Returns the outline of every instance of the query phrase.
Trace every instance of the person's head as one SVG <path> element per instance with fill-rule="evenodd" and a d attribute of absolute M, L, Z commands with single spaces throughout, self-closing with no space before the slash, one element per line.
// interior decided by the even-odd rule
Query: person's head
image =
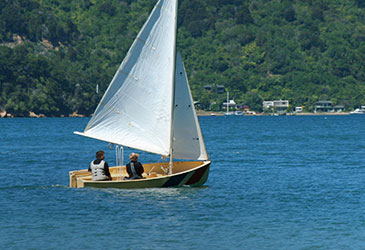
<path fill-rule="evenodd" d="M 100 160 L 104 159 L 104 151 L 100 150 L 101 151 L 97 151 L 96 154 L 96 158 Z"/>
<path fill-rule="evenodd" d="M 132 153 L 129 155 L 129 159 L 132 161 L 137 161 L 139 156 L 140 155 L 136 153 Z"/>

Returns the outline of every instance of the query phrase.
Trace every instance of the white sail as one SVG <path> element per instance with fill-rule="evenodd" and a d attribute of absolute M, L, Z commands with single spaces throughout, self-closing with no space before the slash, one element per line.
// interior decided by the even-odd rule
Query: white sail
<path fill-rule="evenodd" d="M 92 118 L 83 133 L 76 133 L 89 137 L 161 155 L 168 156 L 171 142 L 172 105 L 173 99 L 173 83 L 175 59 L 177 0 L 159 0 L 131 47 L 98 106 Z"/>
<path fill-rule="evenodd" d="M 178 53 L 176 57 L 175 87 L 175 105 L 173 127 L 173 131 L 174 135 L 173 140 L 173 158 L 186 159 L 207 160 L 208 158 L 202 135 L 197 116 L 195 110 L 192 97 L 188 83 L 187 77 L 180 53 Z"/>

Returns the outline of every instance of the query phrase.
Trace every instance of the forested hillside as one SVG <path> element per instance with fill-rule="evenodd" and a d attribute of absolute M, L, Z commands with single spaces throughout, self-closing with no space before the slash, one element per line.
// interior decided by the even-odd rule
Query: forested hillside
<path fill-rule="evenodd" d="M 365 1 L 360 0 L 203 0 L 179 0 L 178 49 L 183 55 L 194 98 L 207 108 L 214 102 L 218 105 L 226 98 L 225 93 L 217 94 L 216 85 L 223 85 L 237 102 L 250 105 L 253 110 L 260 111 L 263 100 L 288 99 L 293 106 L 303 106 L 310 111 L 315 101 L 330 100 L 351 109 L 365 104 Z M 138 32 L 157 0 L 1 0 L 0 8 L 0 109 L 17 116 L 27 116 L 29 111 L 50 116 L 66 115 L 74 113 L 89 115 L 93 111 Z M 212 85 L 212 92 L 204 89 L 204 85 Z M 97 83 L 100 91 L 96 93 Z"/>

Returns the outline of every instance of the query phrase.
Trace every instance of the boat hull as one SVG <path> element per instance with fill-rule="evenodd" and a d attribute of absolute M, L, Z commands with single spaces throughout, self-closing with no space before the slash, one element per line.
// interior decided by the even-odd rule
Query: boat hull
<path fill-rule="evenodd" d="M 110 170 L 112 177 L 112 181 L 91 181 L 91 174 L 86 170 L 70 171 L 70 187 L 79 188 L 85 187 L 104 188 L 118 188 L 122 189 L 145 188 L 158 188 L 163 187 L 186 186 L 201 186 L 206 182 L 208 178 L 210 165 L 211 161 L 190 161 L 188 162 L 173 162 L 173 174 L 169 175 L 164 174 L 168 168 L 168 163 L 158 163 L 146 164 L 144 165 L 145 173 L 143 179 L 129 180 L 123 180 L 127 175 L 125 168 L 125 166 L 120 167 L 111 167 Z"/>

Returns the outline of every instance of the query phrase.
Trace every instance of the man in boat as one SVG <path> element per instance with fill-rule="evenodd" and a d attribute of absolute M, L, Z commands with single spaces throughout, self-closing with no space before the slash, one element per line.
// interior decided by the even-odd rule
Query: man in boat
<path fill-rule="evenodd" d="M 144 169 L 141 163 L 139 162 L 138 161 L 139 154 L 135 153 L 131 153 L 129 157 L 130 159 L 130 163 L 126 164 L 126 169 L 129 176 L 129 177 L 124 178 L 128 180 L 137 179 L 143 179 L 142 174 L 144 171 Z"/>
<path fill-rule="evenodd" d="M 92 180 L 95 181 L 101 181 L 112 180 L 112 178 L 109 169 L 108 163 L 105 160 L 104 162 L 105 155 L 104 151 L 99 151 L 97 152 L 96 153 L 96 160 L 92 161 L 90 164 L 88 171 L 91 172 L 92 172 Z"/>

